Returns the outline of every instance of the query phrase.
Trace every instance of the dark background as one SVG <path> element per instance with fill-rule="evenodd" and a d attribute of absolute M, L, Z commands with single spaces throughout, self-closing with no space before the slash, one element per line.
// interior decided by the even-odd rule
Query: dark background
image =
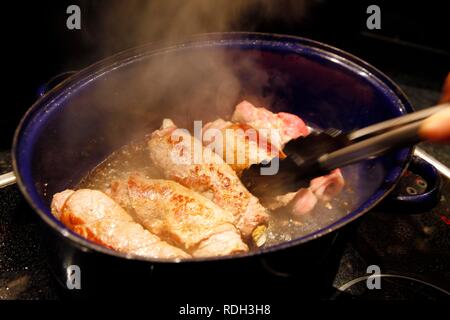
<path fill-rule="evenodd" d="M 428 1 L 415 4 L 404 1 L 334 1 L 322 0 L 300 1 L 287 0 L 275 1 L 253 1 L 244 10 L 233 13 L 225 27 L 215 25 L 214 20 L 221 12 L 220 7 L 226 5 L 227 1 L 215 0 L 209 14 L 207 7 L 202 14 L 213 22 L 205 22 L 197 29 L 179 27 L 170 33 L 179 39 L 193 31 L 210 32 L 227 30 L 268 32 L 290 34 L 308 37 L 334 45 L 357 55 L 384 71 L 388 68 L 391 72 L 412 72 L 420 76 L 423 87 L 435 89 L 440 86 L 446 73 L 450 70 L 450 40 L 449 15 L 444 6 L 445 1 Z M 21 117 L 34 100 L 37 88 L 54 76 L 64 71 L 80 69 L 94 62 L 124 49 L 148 42 L 158 40 L 165 36 L 164 32 L 155 33 L 150 30 L 135 32 L 136 24 L 156 17 L 143 15 L 142 10 L 153 0 L 99 0 L 73 1 L 60 0 L 56 1 L 19 1 L 2 3 L 1 28 L 3 35 L 3 102 L 1 106 L 0 131 L 0 150 L 9 150 L 13 133 Z M 382 29 L 374 31 L 366 30 L 366 9 L 369 4 L 379 4 L 382 14 Z M 66 29 L 66 9 L 71 4 L 80 5 L 82 12 L 82 28 L 79 32 Z M 189 1 L 172 0 L 164 2 L 170 4 L 167 16 L 161 19 L 160 24 L 168 29 L 175 23 L 172 18 L 171 11 L 175 13 L 182 4 Z M 266 7 L 277 8 L 268 12 Z"/>

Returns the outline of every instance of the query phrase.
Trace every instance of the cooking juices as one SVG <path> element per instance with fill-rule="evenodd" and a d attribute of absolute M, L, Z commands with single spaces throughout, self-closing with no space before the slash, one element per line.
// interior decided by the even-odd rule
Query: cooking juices
<path fill-rule="evenodd" d="M 328 201 L 318 201 L 312 211 L 298 217 L 292 217 L 287 207 L 271 210 L 270 215 L 269 227 L 267 233 L 267 240 L 263 247 L 271 246 L 276 244 L 294 239 L 318 230 L 336 221 L 351 211 L 354 206 L 354 200 L 352 188 L 353 179 L 346 179 L 346 184 L 343 191 L 336 197 Z M 149 155 L 147 143 L 148 137 L 141 139 L 143 140 L 133 142 L 123 147 L 112 154 L 104 161 L 91 171 L 79 184 L 76 188 L 82 188 L 98 190 L 108 192 L 111 186 L 111 181 L 125 179 L 131 174 L 138 173 L 149 179 L 161 179 L 163 178 L 159 171 L 152 165 Z"/>

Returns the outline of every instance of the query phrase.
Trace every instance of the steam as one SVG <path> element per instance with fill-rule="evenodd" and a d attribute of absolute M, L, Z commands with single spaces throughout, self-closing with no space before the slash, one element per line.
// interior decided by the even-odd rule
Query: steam
<path fill-rule="evenodd" d="M 286 25 L 299 23 L 311 8 L 316 5 L 314 1 L 296 0 L 262 1 L 258 0 L 129 0 L 125 1 L 108 1 L 107 7 L 97 8 L 95 2 L 87 2 L 87 12 L 97 12 L 98 18 L 88 29 L 86 33 L 87 41 L 95 46 L 96 57 L 107 57 L 126 49 L 152 42 L 178 42 L 196 34 L 235 31 L 267 31 L 261 25 L 271 26 L 281 24 Z M 235 105 L 245 98 L 258 106 L 271 107 L 274 101 L 269 88 L 273 87 L 270 76 L 265 68 L 256 64 L 257 56 L 235 58 L 221 51 L 201 52 L 193 54 L 186 54 L 179 60 L 172 58 L 157 58 L 154 63 L 149 62 L 145 67 L 148 71 L 144 71 L 126 83 L 129 91 L 147 91 L 145 101 L 150 108 L 156 105 L 168 111 L 165 115 L 156 114 L 149 119 L 156 130 L 164 117 L 172 118 L 171 112 L 189 119 L 189 123 L 179 123 L 177 119 L 173 119 L 178 126 L 191 129 L 195 120 L 211 121 L 231 114 Z M 207 108 L 206 116 L 211 116 L 205 119 L 205 112 L 197 113 L 190 110 Z M 115 85 L 111 79 L 109 86 L 125 88 L 121 85 L 121 79 Z M 279 88 L 283 86 L 282 76 L 275 79 Z M 246 76 L 247 88 L 242 84 L 242 73 Z M 141 112 L 141 108 L 136 108 L 127 112 Z M 117 97 L 110 104 L 118 104 Z M 106 83 L 103 91 L 109 91 Z"/>
<path fill-rule="evenodd" d="M 159 40 L 172 41 L 182 39 L 190 35 L 204 33 L 234 31 L 254 31 L 265 24 L 273 25 L 281 23 L 285 25 L 300 23 L 314 2 L 301 0 L 262 1 L 258 0 L 162 0 L 155 1 L 139 0 L 112 1 L 93 27 L 93 31 L 90 35 L 91 39 L 104 54 L 108 55 L 121 50 L 141 44 Z"/>
<path fill-rule="evenodd" d="M 171 118 L 179 128 L 186 128 L 192 132 L 194 121 L 201 120 L 205 123 L 220 118 L 228 119 L 238 103 L 245 99 L 257 106 L 272 108 L 277 101 L 274 87 L 285 88 L 283 75 L 270 75 L 266 67 L 260 64 L 260 52 L 247 52 L 238 54 L 217 48 L 209 50 L 200 49 L 186 50 L 150 57 L 144 61 L 134 63 L 94 81 L 67 100 L 68 106 L 56 122 L 59 129 L 52 131 L 54 144 L 42 161 L 45 168 L 56 168 L 61 162 L 75 168 L 69 177 L 65 170 L 50 170 L 54 181 L 72 181 L 76 183 L 95 165 L 91 159 L 102 160 L 121 147 L 159 128 L 164 118 Z M 87 43 L 95 44 L 95 57 L 106 57 L 128 48 L 156 41 L 180 41 L 194 34 L 229 31 L 261 31 L 260 24 L 297 23 L 307 14 L 310 5 L 304 1 L 292 0 L 270 1 L 246 0 L 159 0 L 155 1 L 139 0 L 108 1 L 106 7 L 98 8 L 99 2 L 88 1 L 82 9 L 83 15 L 97 12 L 98 20 L 86 19 L 91 25 L 86 26 L 85 34 Z M 50 184 L 49 191 L 57 192 L 69 186 L 64 183 L 62 188 L 59 184 Z M 61 150 L 70 150 L 63 160 L 53 156 Z"/>

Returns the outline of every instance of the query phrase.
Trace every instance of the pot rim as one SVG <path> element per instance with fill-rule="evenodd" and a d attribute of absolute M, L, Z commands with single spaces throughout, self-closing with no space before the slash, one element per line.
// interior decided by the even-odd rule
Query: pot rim
<path fill-rule="evenodd" d="M 54 220 L 36 204 L 21 176 L 18 164 L 19 152 L 19 142 L 24 129 L 39 109 L 57 97 L 62 89 L 68 90 L 80 83 L 92 80 L 138 59 L 143 57 L 173 50 L 181 49 L 190 45 L 212 43 L 219 44 L 223 41 L 236 41 L 240 40 L 245 42 L 254 41 L 279 42 L 280 46 L 299 45 L 310 48 L 328 55 L 332 55 L 341 63 L 363 69 L 394 92 L 398 97 L 406 112 L 411 112 L 413 108 L 406 95 L 396 83 L 383 73 L 365 61 L 340 49 L 311 39 L 295 36 L 267 33 L 245 32 L 227 32 L 223 33 L 211 33 L 195 35 L 188 37 L 181 41 L 171 42 L 154 42 L 126 50 L 99 61 L 85 68 L 61 82 L 33 104 L 23 116 L 14 134 L 12 150 L 12 160 L 14 172 L 17 178 L 18 187 L 31 207 L 52 230 L 70 241 L 80 249 L 84 251 L 93 251 L 124 259 L 142 261 L 154 263 L 192 263 L 247 258 L 256 256 L 293 247 L 324 236 L 339 229 L 360 217 L 381 202 L 395 187 L 398 181 L 406 170 L 411 159 L 413 148 L 404 149 L 402 155 L 404 159 L 399 171 L 395 174 L 389 187 L 381 186 L 371 197 L 377 195 L 374 200 L 364 203 L 357 209 L 347 214 L 328 226 L 303 236 L 262 249 L 241 254 L 221 257 L 193 258 L 176 260 L 149 258 L 115 251 L 94 243 L 74 233 Z"/>

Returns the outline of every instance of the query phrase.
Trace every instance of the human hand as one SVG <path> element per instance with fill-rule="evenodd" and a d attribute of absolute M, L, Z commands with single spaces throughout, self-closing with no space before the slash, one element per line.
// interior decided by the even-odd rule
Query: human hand
<path fill-rule="evenodd" d="M 442 97 L 440 103 L 446 103 L 447 107 L 443 110 L 426 119 L 419 130 L 419 135 L 424 139 L 431 141 L 439 142 L 443 142 L 450 143 L 450 104 L 445 102 L 450 102 L 450 72 L 444 85 Z"/>

